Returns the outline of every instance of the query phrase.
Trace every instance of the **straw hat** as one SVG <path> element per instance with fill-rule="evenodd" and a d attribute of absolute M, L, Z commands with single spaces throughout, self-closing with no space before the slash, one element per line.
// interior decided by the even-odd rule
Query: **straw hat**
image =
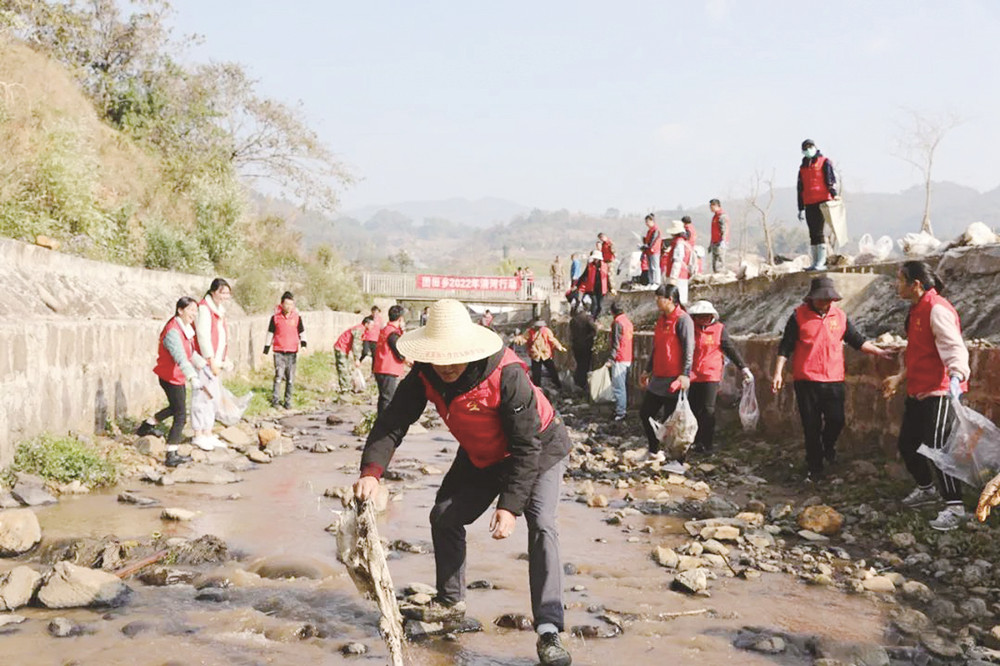
<path fill-rule="evenodd" d="M 455 299 L 442 299 L 431 305 L 428 312 L 426 326 L 405 333 L 397 340 L 397 347 L 400 353 L 409 360 L 440 365 L 448 365 L 476 361 L 490 356 L 503 348 L 503 339 L 491 330 L 473 323 L 465 306 Z"/>
<path fill-rule="evenodd" d="M 687 232 L 683 222 L 680 220 L 672 220 L 666 231 L 666 235 L 673 236 L 683 234 Z"/>
<path fill-rule="evenodd" d="M 711 302 L 706 300 L 700 300 L 693 303 L 688 309 L 688 314 L 693 316 L 696 315 L 711 315 L 715 317 L 719 317 L 718 313 Z"/>

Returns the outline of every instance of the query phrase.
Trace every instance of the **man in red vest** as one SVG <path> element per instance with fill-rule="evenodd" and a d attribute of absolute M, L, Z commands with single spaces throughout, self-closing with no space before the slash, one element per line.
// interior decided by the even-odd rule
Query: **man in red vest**
<path fill-rule="evenodd" d="M 699 300 L 691 305 L 688 311 L 694 322 L 694 333 L 695 341 L 689 398 L 691 408 L 698 422 L 698 428 L 693 447 L 697 451 L 708 452 L 713 448 L 716 421 L 715 410 L 718 392 L 724 370 L 724 357 L 728 358 L 741 371 L 744 381 L 752 381 L 753 375 L 732 343 L 725 327 L 712 303 L 706 300 Z"/>
<path fill-rule="evenodd" d="M 728 215 L 723 209 L 719 199 L 711 199 L 710 204 L 710 209 L 713 214 L 711 225 L 711 242 L 709 248 L 712 258 L 712 273 L 718 273 L 725 270 L 725 258 L 730 236 L 730 221 Z"/>
<path fill-rule="evenodd" d="M 373 320 L 373 324 L 364 331 L 362 351 L 359 361 L 363 361 L 366 356 L 370 356 L 374 359 L 376 347 L 378 342 L 380 332 L 385 325 L 379 306 L 376 305 L 371 308 L 370 315 Z"/>
<path fill-rule="evenodd" d="M 611 326 L 609 346 L 610 352 L 607 364 L 610 369 L 615 405 L 614 421 L 619 422 L 626 418 L 627 402 L 627 377 L 633 358 L 633 325 L 619 303 L 615 302 L 611 305 L 610 310 L 614 318 Z"/>
<path fill-rule="evenodd" d="M 946 506 L 930 524 L 932 528 L 943 531 L 955 529 L 966 519 L 959 480 L 933 468 L 939 483 L 940 495 L 935 489 L 931 463 L 916 450 L 923 444 L 935 449 L 941 449 L 948 440 L 956 418 L 954 405 L 968 389 L 970 375 L 969 354 L 962 336 L 960 319 L 953 305 L 941 295 L 945 285 L 923 261 L 906 261 L 897 276 L 898 296 L 912 303 L 906 319 L 907 342 L 902 373 L 886 378 L 882 390 L 888 397 L 896 392 L 902 381 L 906 383 L 906 398 L 898 442 L 899 452 L 918 486 L 901 501 L 905 506 L 914 507 L 936 503 L 943 497 Z"/>
<path fill-rule="evenodd" d="M 472 524 L 499 497 L 488 527 L 494 540 L 510 537 L 523 514 L 528 532 L 529 585 L 539 661 L 546 666 L 570 666 L 571 658 L 558 637 L 564 626 L 562 572 L 556 518 L 560 486 L 570 443 L 564 424 L 542 392 L 529 380 L 526 367 L 495 332 L 473 323 L 464 304 L 447 298 L 431 306 L 427 326 L 404 334 L 398 341 L 399 350 L 415 363 L 412 371 L 400 383 L 394 399 L 378 417 L 367 439 L 361 460 L 361 476 L 354 486 L 355 496 L 364 501 L 377 495 L 380 479 L 411 425 L 420 418 L 429 400 L 434 405 L 459 445 L 455 460 L 443 480 L 430 515 L 437 579 L 437 598 L 429 605 L 403 608 L 404 616 L 428 622 L 453 622 L 465 617 L 466 526 Z"/>
<path fill-rule="evenodd" d="M 294 297 L 290 291 L 286 291 L 270 320 L 263 353 L 267 356 L 273 344 L 275 372 L 272 389 L 271 406 L 276 408 L 279 403 L 279 390 L 282 379 L 285 383 L 283 407 L 288 410 L 291 405 L 298 350 L 307 346 L 302 318 L 295 307 Z"/>
<path fill-rule="evenodd" d="M 404 326 L 403 316 L 404 308 L 399 305 L 394 305 L 389 308 L 388 315 L 389 321 L 380 332 L 373 360 L 372 371 L 375 378 L 379 394 L 377 405 L 377 413 L 381 414 L 392 399 L 400 378 L 406 371 L 406 359 L 397 348 L 397 342 L 403 332 Z"/>
<path fill-rule="evenodd" d="M 803 157 L 799 170 L 797 187 L 799 219 L 807 222 L 810 238 L 810 251 L 812 262 L 808 270 L 823 270 L 826 265 L 826 244 L 824 230 L 825 223 L 820 204 L 838 197 L 836 175 L 832 162 L 820 152 L 812 140 L 806 139 L 801 145 Z"/>
<path fill-rule="evenodd" d="M 355 368 L 360 367 L 360 357 L 362 350 L 364 335 L 375 325 L 372 316 L 365 316 L 361 323 L 351 327 L 341 333 L 334 345 L 335 365 L 338 375 L 339 391 L 343 393 L 352 390 L 351 373 L 349 358 L 353 356 Z"/>
<path fill-rule="evenodd" d="M 602 232 L 598 234 L 598 238 L 600 245 L 599 249 L 601 252 L 603 260 L 606 264 L 611 265 L 616 257 L 613 244 L 609 237 L 604 233 Z"/>
<path fill-rule="evenodd" d="M 881 349 L 860 334 L 834 301 L 842 300 L 830 277 L 813 278 L 808 295 L 788 319 L 778 351 L 772 383 L 772 391 L 777 394 L 784 385 L 783 373 L 788 357 L 792 358 L 795 395 L 804 431 L 807 468 L 806 480 L 813 483 L 822 476 L 825 462 L 831 465 L 836 461 L 836 442 L 845 424 L 844 403 L 845 399 L 844 380 L 845 376 L 844 343 L 867 354 L 891 358 L 892 352 Z"/>
<path fill-rule="evenodd" d="M 647 230 L 640 248 L 643 252 L 643 256 L 647 259 L 648 264 L 647 275 L 647 284 L 654 288 L 659 285 L 661 281 L 660 262 L 660 257 L 662 249 L 663 241 L 653 213 L 649 213 L 645 218 L 645 222 Z"/>

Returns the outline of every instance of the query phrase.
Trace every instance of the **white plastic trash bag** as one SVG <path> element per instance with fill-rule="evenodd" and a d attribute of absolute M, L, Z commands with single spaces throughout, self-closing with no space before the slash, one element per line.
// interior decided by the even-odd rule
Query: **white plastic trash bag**
<path fill-rule="evenodd" d="M 843 201 L 839 199 L 834 199 L 820 203 L 820 209 L 823 215 L 825 223 L 831 230 L 832 234 L 831 245 L 835 248 L 842 248 L 848 241 L 846 208 Z"/>
<path fill-rule="evenodd" d="M 351 375 L 352 389 L 356 392 L 364 392 L 367 386 L 365 378 L 361 368 L 355 367 Z"/>
<path fill-rule="evenodd" d="M 190 407 L 191 427 L 196 431 L 211 430 L 214 425 L 219 383 L 215 377 L 207 366 L 198 371 L 197 378 L 200 384 L 200 388 L 193 388 Z"/>
<path fill-rule="evenodd" d="M 612 382 L 609 367 L 602 367 L 587 374 L 591 401 L 595 403 L 609 403 L 614 401 Z"/>
<path fill-rule="evenodd" d="M 739 417 L 744 430 L 749 431 L 756 429 L 759 419 L 759 410 L 755 390 L 755 381 L 751 378 L 743 384 L 741 400 L 739 406 Z"/>
<path fill-rule="evenodd" d="M 859 240 L 859 255 L 875 255 L 875 241 L 870 233 L 863 234 Z"/>
<path fill-rule="evenodd" d="M 977 489 L 981 488 L 1000 471 L 1000 429 L 990 419 L 953 399 L 952 403 L 956 416 L 951 433 L 943 448 L 939 449 L 932 449 L 925 445 L 919 447 L 918 452 L 930 459 L 942 472 L 959 479 Z"/>
<path fill-rule="evenodd" d="M 892 254 L 893 248 L 893 243 L 892 238 L 886 235 L 882 235 L 875 243 L 874 255 L 878 261 L 885 261 Z"/>
<path fill-rule="evenodd" d="M 684 460 L 688 450 L 693 443 L 697 434 L 698 428 L 697 421 L 688 401 L 686 391 L 681 391 L 675 411 L 662 424 L 650 417 L 649 421 L 657 438 L 661 444 L 661 448 L 667 456 L 677 460 Z"/>
<path fill-rule="evenodd" d="M 935 251 L 943 244 L 931 234 L 922 231 L 918 233 L 906 233 L 903 238 L 898 240 L 899 246 L 905 255 L 909 257 L 920 257 L 931 253 Z"/>
<path fill-rule="evenodd" d="M 224 425 L 231 426 L 236 424 L 241 421 L 242 417 L 249 405 L 253 394 L 249 393 L 242 397 L 237 397 L 225 387 L 220 384 L 218 389 L 215 404 L 216 410 L 215 419 Z"/>

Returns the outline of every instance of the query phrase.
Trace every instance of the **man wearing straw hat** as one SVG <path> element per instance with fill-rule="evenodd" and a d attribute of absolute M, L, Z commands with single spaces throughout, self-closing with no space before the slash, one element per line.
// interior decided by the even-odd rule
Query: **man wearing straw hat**
<path fill-rule="evenodd" d="M 555 517 L 565 460 L 571 447 L 564 424 L 542 392 L 529 381 L 526 367 L 495 332 L 472 323 L 465 305 L 446 298 L 431 305 L 426 327 L 404 333 L 397 342 L 400 352 L 414 363 L 413 370 L 400 382 L 392 402 L 374 423 L 362 454 L 360 479 L 354 484 L 355 497 L 366 501 L 376 495 L 381 477 L 411 424 L 419 419 L 428 401 L 433 403 L 460 446 L 455 459 L 439 488 L 430 518 L 435 558 L 438 596 L 432 604 L 416 609 L 416 619 L 433 622 L 460 619 L 464 614 L 466 530 L 499 497 L 488 528 L 495 540 L 511 536 L 519 516 L 524 516 L 528 531 L 529 582 L 539 661 L 545 666 L 569 666 L 572 658 L 560 642 L 559 633 L 563 628 L 562 571 Z"/>

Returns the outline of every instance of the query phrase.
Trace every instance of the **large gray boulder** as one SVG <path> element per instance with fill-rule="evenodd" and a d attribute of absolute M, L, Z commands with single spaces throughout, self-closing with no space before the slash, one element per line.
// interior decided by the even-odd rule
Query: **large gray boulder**
<path fill-rule="evenodd" d="M 0 575 L 0 611 L 11 611 L 28 604 L 40 585 L 41 577 L 39 573 L 27 566 L 19 566 L 10 571 Z"/>
<path fill-rule="evenodd" d="M 176 468 L 168 477 L 175 483 L 195 483 L 217 485 L 239 482 L 241 478 L 231 471 L 215 466 L 200 464 L 188 464 Z"/>
<path fill-rule="evenodd" d="M 0 557 L 7 557 L 19 555 L 33 548 L 41 539 L 41 530 L 38 520 L 33 511 L 29 509 L 12 509 L 0 511 Z"/>
<path fill-rule="evenodd" d="M 96 606 L 116 606 L 124 602 L 130 590 L 116 575 L 103 571 L 77 566 L 65 561 L 57 563 L 51 572 L 47 575 L 38 595 L 39 601 L 48 608 L 55 609 Z"/>

